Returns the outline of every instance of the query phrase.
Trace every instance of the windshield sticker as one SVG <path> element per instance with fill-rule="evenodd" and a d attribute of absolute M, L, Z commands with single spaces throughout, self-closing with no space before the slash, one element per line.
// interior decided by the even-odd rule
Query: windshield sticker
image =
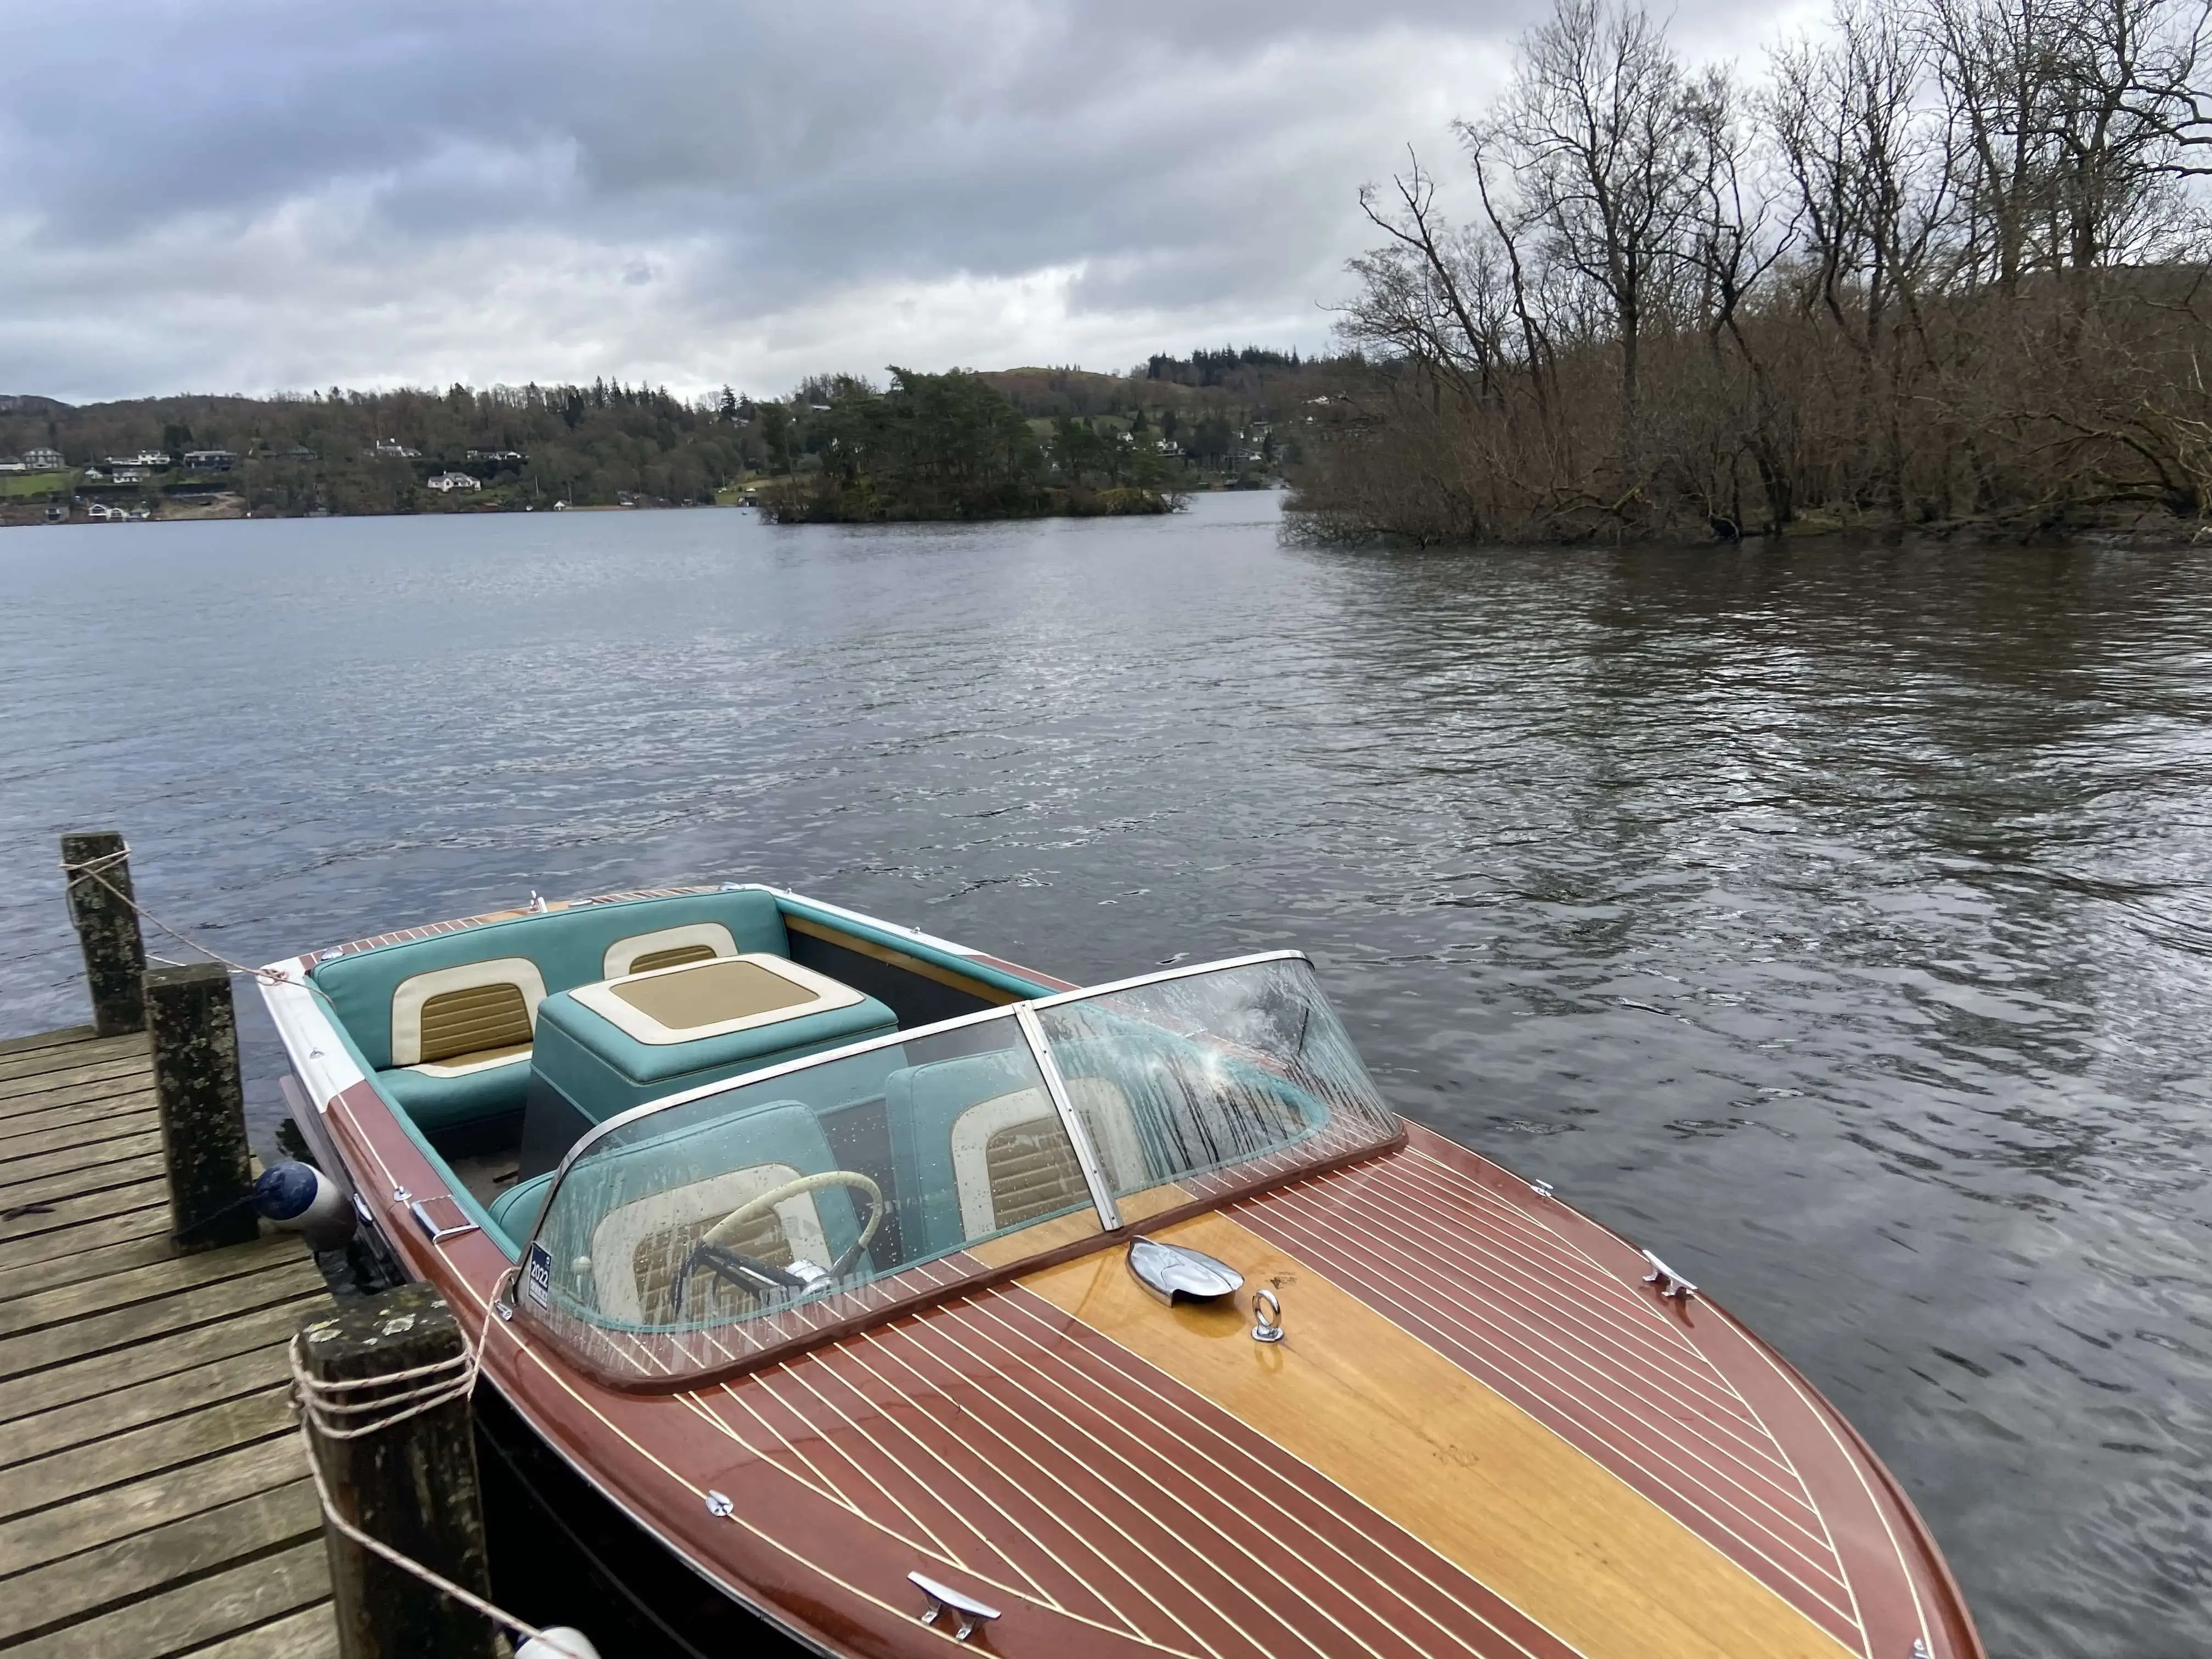
<path fill-rule="evenodd" d="M 550 1309 L 551 1303 L 550 1286 L 552 1273 L 552 1261 L 550 1254 L 543 1245 L 533 1243 L 530 1248 L 526 1262 L 524 1279 L 526 1296 L 539 1308 Z"/>

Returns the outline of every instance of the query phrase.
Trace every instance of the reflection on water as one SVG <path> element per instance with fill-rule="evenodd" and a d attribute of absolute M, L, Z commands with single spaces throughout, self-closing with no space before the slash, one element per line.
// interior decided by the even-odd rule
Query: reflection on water
<path fill-rule="evenodd" d="M 1211 497 L 1173 521 L 774 532 L 734 512 L 29 530 L 0 534 L 0 1030 L 81 1018 L 52 838 L 62 827 L 124 827 L 145 903 L 244 960 L 520 899 L 666 880 L 757 876 L 894 916 L 1084 979 L 1288 943 L 1308 947 L 1395 1103 L 1537 1177 L 1683 1267 L 1796 1358 L 1873 1439 L 1936 1528 L 1997 1655 L 2171 1656 L 2200 1650 L 2212 1571 L 2212 1295 L 2207 1282 L 2212 556 L 2069 551 L 1338 553 L 1279 546 L 1271 497 Z M 273 1111 L 270 1040 L 249 1027 L 257 1112 Z"/>

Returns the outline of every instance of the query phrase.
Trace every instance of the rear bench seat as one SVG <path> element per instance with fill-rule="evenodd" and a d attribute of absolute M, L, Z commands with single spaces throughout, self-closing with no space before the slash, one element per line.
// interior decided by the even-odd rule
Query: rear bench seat
<path fill-rule="evenodd" d="M 788 957 L 788 941 L 775 899 L 763 890 L 738 890 L 577 906 L 369 950 L 319 964 L 311 973 L 383 1092 L 426 1133 L 520 1109 L 525 1103 L 538 1008 L 547 996 L 611 976 L 711 956 L 759 952 Z"/>

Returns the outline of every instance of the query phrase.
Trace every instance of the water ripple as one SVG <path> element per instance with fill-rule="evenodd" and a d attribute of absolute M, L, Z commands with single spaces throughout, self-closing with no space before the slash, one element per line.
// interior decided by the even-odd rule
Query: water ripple
<path fill-rule="evenodd" d="M 1691 1272 L 1791 1354 L 1870 1436 L 1931 1519 L 1998 1655 L 2167 1656 L 2201 1650 L 2212 1571 L 2212 1296 L 2207 1279 L 2212 1053 L 2212 556 L 2073 551 L 1334 553 L 1279 544 L 1271 498 L 1211 498 L 1170 522 L 769 532 L 732 512 L 43 529 L 0 534 L 0 1030 L 82 1018 L 52 838 L 64 827 L 124 827 L 145 902 L 245 959 L 547 894 L 743 874 L 787 884 L 1089 979 L 1286 943 L 1310 949 L 1397 1103 L 1561 1190 Z M 246 1011 L 256 1121 L 274 1112 L 271 1038 Z"/>

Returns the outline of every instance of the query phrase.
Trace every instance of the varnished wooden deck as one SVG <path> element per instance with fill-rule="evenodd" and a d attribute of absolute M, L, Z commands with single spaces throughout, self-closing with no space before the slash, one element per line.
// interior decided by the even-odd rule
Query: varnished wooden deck
<path fill-rule="evenodd" d="M 0 1652 L 9 1659 L 317 1659 L 337 1651 L 318 1510 L 287 1398 L 285 1346 L 300 1317 L 328 1294 L 302 1243 L 289 1236 L 185 1256 L 173 1255 L 149 1060 L 143 1035 L 102 1039 L 82 1029 L 0 1042 Z"/>

